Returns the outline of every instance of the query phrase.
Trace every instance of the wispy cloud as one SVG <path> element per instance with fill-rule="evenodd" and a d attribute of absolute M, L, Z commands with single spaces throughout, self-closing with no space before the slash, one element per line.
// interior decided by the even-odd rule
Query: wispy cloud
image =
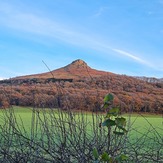
<path fill-rule="evenodd" d="M 141 63 L 149 65 L 150 64 L 146 61 L 140 58 L 135 55 L 125 51 L 118 49 L 111 49 L 114 51 L 120 54 L 128 57 L 132 59 Z"/>
<path fill-rule="evenodd" d="M 155 70 L 162 71 L 163 71 L 163 67 L 160 66 L 160 64 L 156 66 L 156 65 L 146 60 L 136 56 L 136 55 L 133 54 L 119 49 L 111 49 L 114 51 L 124 56 L 126 56 L 137 62 L 138 62 Z"/>
<path fill-rule="evenodd" d="M 157 66 L 154 66 L 146 60 L 139 57 L 138 56 L 120 49 L 111 47 L 105 42 L 102 41 L 97 38 L 93 37 L 90 37 L 88 34 L 80 32 L 75 30 L 70 26 L 64 23 L 61 23 L 51 19 L 34 14 L 25 12 L 18 10 L 17 10 L 15 6 L 13 6 L 5 5 L 8 7 L 4 8 L 3 9 L 4 5 L 0 7 L 0 19 L 0 24 L 9 28 L 15 29 L 19 31 L 25 32 L 28 34 L 29 33 L 40 36 L 43 36 L 54 39 L 58 39 L 67 43 L 84 47 L 91 48 L 95 50 L 103 51 L 108 52 L 108 50 L 115 52 L 119 55 L 130 58 L 134 61 L 142 64 L 149 67 L 155 68 Z M 101 7 L 97 13 L 96 12 L 96 16 L 100 16 L 102 13 L 106 8 L 107 7 Z"/>

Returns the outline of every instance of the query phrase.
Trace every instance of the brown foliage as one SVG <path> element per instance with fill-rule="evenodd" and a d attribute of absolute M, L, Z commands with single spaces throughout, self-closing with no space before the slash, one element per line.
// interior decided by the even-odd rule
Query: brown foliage
<path fill-rule="evenodd" d="M 99 110 L 102 102 L 103 97 L 108 93 L 111 92 L 114 94 L 115 98 L 114 106 L 120 106 L 122 111 L 129 112 L 127 111 L 142 112 L 157 112 L 162 113 L 163 107 L 163 90 L 162 83 L 151 83 L 131 77 L 123 75 L 118 75 L 111 73 L 100 71 L 95 70 L 91 68 L 83 61 L 78 60 L 73 62 L 69 65 L 51 72 L 46 73 L 15 78 L 11 80 L 0 81 L 0 88 L 1 92 L 0 101 L 0 107 L 5 107 L 9 105 L 18 105 L 40 107 L 57 107 L 65 109 L 74 109 L 95 110 Z"/>

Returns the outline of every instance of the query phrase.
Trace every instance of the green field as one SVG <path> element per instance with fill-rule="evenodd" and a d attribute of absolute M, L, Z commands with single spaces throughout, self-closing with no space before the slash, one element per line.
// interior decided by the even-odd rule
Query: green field
<path fill-rule="evenodd" d="M 60 150 L 63 146 L 63 142 L 67 142 L 64 146 L 64 152 L 71 153 L 68 155 L 73 156 L 72 160 L 77 160 L 73 162 L 77 162 L 81 159 L 75 157 L 80 153 L 84 154 L 84 158 L 88 157 L 88 160 L 91 160 L 91 152 L 88 156 L 87 152 L 92 151 L 93 146 L 100 147 L 105 151 L 107 148 L 106 140 L 107 141 L 107 127 L 100 127 L 99 125 L 104 119 L 104 114 L 98 113 L 82 112 L 76 111 L 70 112 L 62 111 L 55 109 L 36 109 L 21 107 L 14 107 L 7 110 L 0 110 L 0 130 L 1 134 L 0 136 L 1 142 L 0 153 L 4 146 L 5 147 L 10 145 L 8 151 L 13 150 L 22 153 L 26 158 L 26 153 L 23 151 L 26 151 L 32 154 L 30 160 L 38 158 L 37 154 L 37 149 L 39 149 L 41 159 L 46 159 L 47 158 L 53 160 L 58 158 L 58 154 L 61 155 L 61 151 Z M 111 148 L 114 152 L 115 145 L 121 146 L 123 151 L 127 154 L 130 159 L 130 162 L 145 162 L 162 161 L 163 151 L 163 119 L 162 115 L 138 114 L 124 114 L 123 117 L 125 117 L 127 121 L 126 127 L 128 131 L 127 135 L 122 138 L 114 138 L 114 135 L 112 135 Z M 10 156 L 14 156 L 13 152 L 11 151 Z M 30 141 L 35 145 L 31 147 Z M 45 148 L 49 149 L 44 151 L 44 147 Z M 54 152 L 48 152 L 49 150 Z M 0 161 L 1 159 L 1 153 L 0 155 Z"/>
<path fill-rule="evenodd" d="M 157 133 L 163 136 L 163 119 L 162 115 L 143 114 L 139 114 L 133 113 L 135 114 L 127 114 L 123 115 L 127 120 L 127 128 L 132 131 L 132 133 L 134 137 L 139 136 L 145 133 L 150 132 L 151 136 L 152 135 Z M 22 123 L 22 121 L 24 125 L 27 130 L 30 129 L 31 125 L 32 115 L 32 108 L 28 107 L 13 107 L 14 111 L 15 114 L 19 123 Z M 83 114 L 86 116 L 87 116 L 87 121 L 90 121 L 91 124 L 92 120 L 92 115 L 93 114 L 84 112 Z M 6 111 L 7 110 L 0 110 L 0 114 L 1 120 L 0 118 L 0 123 L 3 123 L 3 118 L 1 118 L 5 115 Z M 57 110 L 55 110 L 54 111 L 57 115 Z M 45 109 L 46 111 L 47 113 L 49 109 Z M 77 112 L 77 115 L 81 113 L 79 112 Z M 101 119 L 101 116 L 100 117 Z"/>
<path fill-rule="evenodd" d="M 127 120 L 127 129 L 131 132 L 128 132 L 128 137 L 129 135 L 130 139 L 135 140 L 143 136 L 147 136 L 147 137 L 152 139 L 154 136 L 157 137 L 163 138 L 163 120 L 162 115 L 158 115 L 142 114 L 125 114 L 124 116 Z M 18 107 L 13 107 L 14 111 L 14 114 L 16 117 L 18 124 L 23 125 L 26 131 L 30 133 L 31 127 L 33 127 L 32 120 L 33 119 L 32 108 Z M 90 113 L 84 113 L 86 112 L 82 113 L 82 114 L 90 125 L 87 126 L 88 130 L 91 130 L 92 122 L 92 114 Z M 0 118 L 0 122 L 2 125 L 4 121 L 3 118 L 6 114 L 6 112 L 5 110 L 1 110 L 0 112 L 1 120 Z M 74 112 L 76 119 L 80 119 L 80 113 L 78 112 L 76 113 Z M 47 115 L 45 116 L 49 117 L 49 109 L 44 109 L 47 111 L 45 111 Z M 59 118 L 57 116 L 57 110 L 54 110 L 53 113 L 55 113 L 55 118 Z M 103 119 L 103 115 L 100 115 L 99 118 L 102 119 Z M 64 115 L 65 117 L 67 113 L 65 111 Z"/>

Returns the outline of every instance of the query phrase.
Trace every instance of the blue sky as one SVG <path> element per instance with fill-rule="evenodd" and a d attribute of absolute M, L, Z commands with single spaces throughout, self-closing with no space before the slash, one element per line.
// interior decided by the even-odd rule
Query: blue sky
<path fill-rule="evenodd" d="M 90 67 L 119 74 L 124 74 L 134 76 L 145 76 L 163 78 L 163 0 L 78 0 L 22 0 L 0 0 L 0 78 L 7 78 L 24 75 L 46 72 L 48 71 L 42 60 L 48 65 L 51 70 L 62 67 L 77 59 L 81 59 L 88 63 Z"/>

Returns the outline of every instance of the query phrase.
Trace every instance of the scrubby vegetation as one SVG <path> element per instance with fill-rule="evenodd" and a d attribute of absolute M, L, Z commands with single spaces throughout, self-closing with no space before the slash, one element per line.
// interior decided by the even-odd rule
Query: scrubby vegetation
<path fill-rule="evenodd" d="M 110 158 L 111 157 L 116 158 L 117 154 L 128 157 L 124 162 L 163 162 L 163 143 L 162 136 L 163 131 L 161 122 L 161 118 L 155 118 L 155 122 L 151 121 L 152 116 L 148 118 L 142 117 L 135 115 L 137 117 L 131 117 L 125 116 L 127 121 L 126 128 L 128 132 L 124 135 L 118 137 L 111 133 L 109 142 L 108 135 L 108 129 L 105 125 L 105 115 L 98 112 L 71 111 L 72 110 L 63 111 L 59 109 L 33 108 L 23 108 L 25 109 L 17 108 L 18 109 L 12 108 L 6 110 L 2 110 L 0 116 L 1 116 L 0 129 L 0 140 L 1 144 L 0 149 L 0 162 L 5 162 L 16 163 L 14 162 L 49 163 L 53 162 L 60 163 L 81 163 L 97 161 L 94 156 L 94 149 L 98 150 L 98 156 L 103 156 L 106 151 Z M 115 131 L 113 127 L 112 132 Z"/>
<path fill-rule="evenodd" d="M 106 77 L 104 76 L 100 78 L 88 79 L 79 81 L 73 80 L 55 80 L 51 81 L 43 79 L 31 79 L 20 81 L 22 80 L 16 80 L 5 82 L 0 84 L 0 107 L 4 108 L 10 105 L 28 106 L 47 107 L 59 107 L 65 110 L 67 106 L 72 109 L 95 111 L 93 110 L 99 110 L 102 103 L 103 98 L 108 92 L 112 92 L 115 97 L 114 104 L 120 106 L 122 112 L 127 112 L 131 111 L 135 112 L 162 113 L 163 107 L 163 88 L 158 88 L 156 82 L 155 84 L 147 83 L 143 81 L 135 80 L 132 78 L 120 76 L 122 77 L 116 76 L 112 77 L 110 76 Z"/>
<path fill-rule="evenodd" d="M 162 113 L 163 107 L 163 83 L 154 82 L 150 83 L 139 79 L 123 75 L 119 75 L 108 72 L 100 71 L 90 68 L 83 60 L 77 60 L 62 68 L 52 71 L 45 73 L 14 78 L 12 79 L 0 81 L 0 108 L 5 108 L 11 105 L 27 106 L 42 107 L 53 107 L 65 109 L 70 108 L 68 109 L 96 111 L 100 109 L 100 105 L 101 107 L 103 97 L 109 92 L 113 93 L 115 98 L 114 103 L 115 106 L 119 106 L 122 112 L 141 112 Z"/>

